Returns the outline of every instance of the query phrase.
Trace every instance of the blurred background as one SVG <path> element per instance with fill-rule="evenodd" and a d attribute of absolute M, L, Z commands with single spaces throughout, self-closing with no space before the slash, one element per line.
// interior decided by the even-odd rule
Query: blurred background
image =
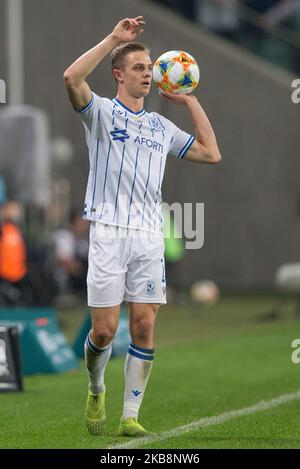
<path fill-rule="evenodd" d="M 148 24 L 142 40 L 151 46 L 153 60 L 166 50 L 183 49 L 195 56 L 200 66 L 201 80 L 196 92 L 214 126 L 223 158 L 221 165 L 214 167 L 196 167 L 192 164 L 169 159 L 163 187 L 164 201 L 169 202 L 203 202 L 205 206 L 205 241 L 203 249 L 186 251 L 176 272 L 176 287 L 186 291 L 196 279 L 205 277 L 214 279 L 222 289 L 267 289 L 273 287 L 275 271 L 282 263 L 298 260 L 300 229 L 299 208 L 298 151 L 300 138 L 297 106 L 291 102 L 291 81 L 300 75 L 300 25 L 299 1 L 275 0 L 214 0 L 111 1 L 86 0 L 42 1 L 1 0 L 0 31 L 1 56 L 0 76 L 6 83 L 7 104 L 2 104 L 0 114 L 0 164 L 2 204 L 10 200 L 21 203 L 19 218 L 28 248 L 28 256 L 32 269 L 39 269 L 47 276 L 58 262 L 60 281 L 51 288 L 62 288 L 62 270 L 76 277 L 85 274 L 79 266 L 66 264 L 78 248 L 83 256 L 84 248 L 75 247 L 73 242 L 87 235 L 88 228 L 71 225 L 76 213 L 81 214 L 88 171 L 88 160 L 82 124 L 69 105 L 63 85 L 62 74 L 71 62 L 106 35 L 120 18 L 142 12 Z M 145 106 L 162 113 L 188 131 L 193 132 L 188 115 L 160 99 L 156 90 L 152 89 Z M 115 84 L 110 75 L 109 58 L 89 78 L 92 89 L 100 95 L 114 97 Z M 73 243 L 64 254 L 62 247 Z"/>
<path fill-rule="evenodd" d="M 105 37 L 120 19 L 143 14 L 147 24 L 142 39 L 150 47 L 153 60 L 168 50 L 183 49 L 195 57 L 200 68 L 200 83 L 195 92 L 207 113 L 215 130 L 223 159 L 220 165 L 206 166 L 169 158 L 163 185 L 163 199 L 169 203 L 205 203 L 204 247 L 197 250 L 185 250 L 185 239 L 166 243 L 166 255 L 169 305 L 163 308 L 158 320 L 157 346 L 169 347 L 222 337 L 272 321 L 299 321 L 300 259 L 299 106 L 292 102 L 292 81 L 300 77 L 300 0 L 4 0 L 0 0 L 0 81 L 1 87 L 0 124 L 0 320 L 8 321 L 7 308 L 51 307 L 55 309 L 59 322 L 70 343 L 79 335 L 87 312 L 85 282 L 87 263 L 89 225 L 81 217 L 89 166 L 82 123 L 69 104 L 63 84 L 63 72 L 74 60 Z M 154 86 L 145 104 L 146 109 L 160 112 L 187 132 L 194 132 L 186 111 L 162 100 Z M 91 88 L 99 95 L 113 98 L 116 92 L 107 57 L 88 79 Z M 273 380 L 280 382 L 282 369 Z M 28 381 L 28 387 L 40 384 Z M 80 379 L 86 383 L 84 371 Z"/>
<path fill-rule="evenodd" d="M 169 158 L 163 185 L 164 200 L 169 203 L 205 203 L 204 246 L 200 249 L 185 249 L 185 240 L 166 241 L 166 253 L 169 301 L 183 303 L 190 299 L 200 301 L 201 295 L 218 298 L 220 292 L 274 292 L 280 282 L 294 291 L 298 290 L 300 222 L 300 189 L 297 169 L 299 156 L 299 108 L 291 100 L 293 80 L 300 76 L 300 0 L 169 0 L 136 2 L 132 0 L 85 0 L 44 1 L 0 0 L 0 32 L 1 61 L 0 77 L 6 85 L 5 100 L 0 109 L 0 202 L 1 206 L 0 304 L 11 306 L 48 305 L 71 308 L 85 303 L 89 224 L 81 219 L 89 165 L 82 124 L 70 106 L 63 86 L 62 73 L 78 56 L 101 40 L 122 17 L 144 14 L 147 24 L 142 40 L 150 46 L 153 60 L 167 50 L 180 49 L 190 52 L 198 61 L 201 77 L 195 93 L 204 107 L 215 129 L 223 159 L 219 166 L 198 166 Z M 190 133 L 194 130 L 186 111 L 161 100 L 154 87 L 146 102 L 146 108 L 160 112 Z M 108 56 L 89 78 L 90 87 L 99 95 L 113 97 L 116 91 L 111 75 Z M 9 247 L 10 236 L 15 236 L 15 247 Z"/>

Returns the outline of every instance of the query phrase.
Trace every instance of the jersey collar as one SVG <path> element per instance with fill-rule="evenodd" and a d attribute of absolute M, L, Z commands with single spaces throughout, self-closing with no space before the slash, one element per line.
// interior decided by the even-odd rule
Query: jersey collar
<path fill-rule="evenodd" d="M 116 104 L 122 107 L 127 111 L 134 115 L 139 116 L 140 116 L 144 115 L 146 111 L 143 109 L 138 112 L 135 112 L 131 110 L 127 107 L 120 101 L 116 98 L 115 97 L 112 101 Z"/>

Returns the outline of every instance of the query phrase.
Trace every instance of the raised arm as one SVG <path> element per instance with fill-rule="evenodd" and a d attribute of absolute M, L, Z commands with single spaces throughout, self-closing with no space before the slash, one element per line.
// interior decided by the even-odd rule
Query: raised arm
<path fill-rule="evenodd" d="M 214 164 L 221 161 L 221 157 L 214 132 L 209 120 L 198 100 L 194 95 L 176 94 L 169 93 L 164 91 L 160 93 L 165 98 L 177 104 L 185 105 L 189 111 L 195 130 L 195 140 L 185 155 L 184 159 L 199 163 L 207 163 Z"/>
<path fill-rule="evenodd" d="M 87 105 L 90 101 L 92 96 L 90 88 L 86 80 L 88 76 L 111 50 L 115 48 L 118 44 L 133 41 L 144 31 L 140 27 L 145 24 L 141 15 L 132 19 L 128 18 L 121 20 L 116 26 L 110 35 L 109 35 L 97 45 L 78 58 L 64 73 L 64 82 L 71 102 L 74 108 L 79 109 Z"/>

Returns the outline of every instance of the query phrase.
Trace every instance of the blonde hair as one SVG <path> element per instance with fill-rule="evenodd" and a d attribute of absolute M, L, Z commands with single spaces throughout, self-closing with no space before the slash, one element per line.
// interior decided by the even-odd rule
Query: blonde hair
<path fill-rule="evenodd" d="M 128 43 L 124 43 L 114 48 L 111 53 L 111 70 L 118 69 L 122 69 L 124 66 L 124 60 L 127 55 L 132 52 L 139 51 L 144 51 L 150 53 L 150 49 L 142 43 L 136 42 L 130 42 Z"/>

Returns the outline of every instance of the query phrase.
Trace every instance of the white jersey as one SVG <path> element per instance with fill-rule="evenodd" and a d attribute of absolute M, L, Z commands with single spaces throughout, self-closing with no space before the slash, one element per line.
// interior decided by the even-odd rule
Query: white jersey
<path fill-rule="evenodd" d="M 147 113 L 144 109 L 136 113 L 130 110 L 117 99 L 112 100 L 100 97 L 93 93 L 91 101 L 85 108 L 79 110 L 86 132 L 86 140 L 89 151 L 90 168 L 85 200 L 84 218 L 106 224 L 138 229 L 154 232 L 161 232 L 162 225 L 161 202 L 161 189 L 167 154 L 170 153 L 182 159 L 195 139 L 187 133 L 177 128 L 171 121 L 156 113 Z"/>

